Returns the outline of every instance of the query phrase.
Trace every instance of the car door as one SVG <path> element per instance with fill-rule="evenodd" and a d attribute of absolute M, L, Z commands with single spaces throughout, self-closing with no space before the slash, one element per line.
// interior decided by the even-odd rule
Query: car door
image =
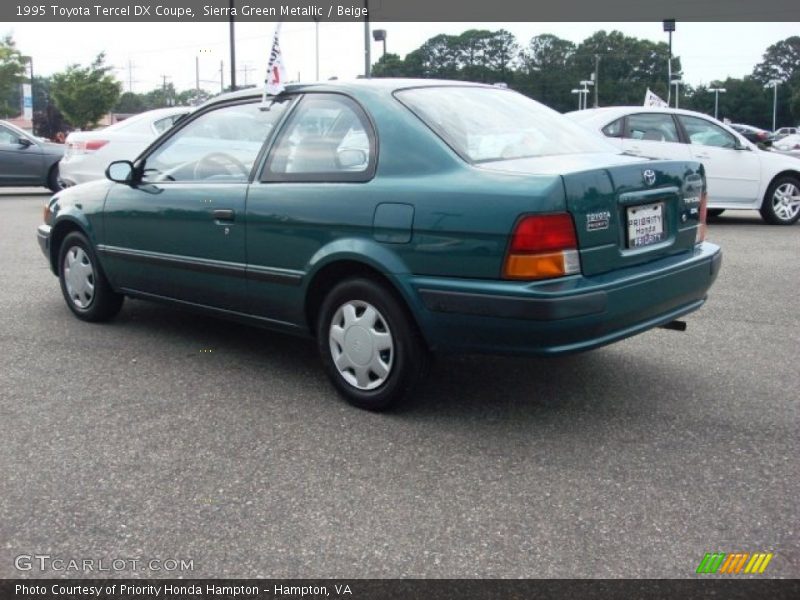
<path fill-rule="evenodd" d="M 706 171 L 709 204 L 750 205 L 757 201 L 760 178 L 760 160 L 756 152 L 741 144 L 735 136 L 718 125 L 704 118 L 687 115 L 678 115 L 678 119 L 689 141 L 692 158 L 704 164 Z"/>
<path fill-rule="evenodd" d="M 118 288 L 233 311 L 242 311 L 246 306 L 246 286 L 245 205 L 249 180 L 254 164 L 282 111 L 281 106 L 267 111 L 257 102 L 238 102 L 207 110 L 195 116 L 147 154 L 135 167 L 141 172 L 141 182 L 136 185 L 116 185 L 110 191 L 105 202 L 103 245 L 99 248 L 109 262 L 109 274 Z"/>
<path fill-rule="evenodd" d="M 639 113 L 629 114 L 626 119 L 622 144 L 623 151 L 642 157 L 661 159 L 688 160 L 691 156 L 688 145 L 681 141 L 677 126 L 671 113 Z"/>
<path fill-rule="evenodd" d="M 311 260 L 324 245 L 339 238 L 371 235 L 376 201 L 372 184 L 377 158 L 376 136 L 365 113 L 355 101 L 341 94 L 315 93 L 302 98 L 288 117 L 273 145 L 259 179 L 252 184 L 248 198 L 247 227 L 248 281 L 252 312 L 281 322 L 296 323 L 303 321 L 300 283 Z"/>
<path fill-rule="evenodd" d="M 44 184 L 43 161 L 42 151 L 39 145 L 10 128 L 0 125 L 0 185 L 35 185 Z M 24 142 L 20 143 L 21 138 Z"/>

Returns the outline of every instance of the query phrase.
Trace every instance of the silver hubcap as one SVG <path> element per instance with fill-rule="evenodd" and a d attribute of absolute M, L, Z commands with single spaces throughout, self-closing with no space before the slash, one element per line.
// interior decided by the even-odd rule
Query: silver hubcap
<path fill-rule="evenodd" d="M 391 372 L 394 356 L 393 339 L 386 320 L 375 307 L 365 301 L 349 301 L 341 306 L 333 316 L 329 333 L 329 344 L 333 361 L 338 371 L 347 383 L 361 390 L 369 390 L 377 388 L 385 382 Z"/>
<path fill-rule="evenodd" d="M 66 253 L 64 260 L 63 270 L 66 289 L 69 297 L 75 306 L 81 309 L 86 309 L 91 303 L 94 297 L 95 287 L 95 277 L 92 264 L 84 249 L 78 246 L 73 246 Z"/>
<path fill-rule="evenodd" d="M 800 211 L 800 192 L 794 184 L 790 183 L 784 183 L 776 189 L 772 199 L 772 205 L 775 215 L 782 220 L 792 220 Z"/>

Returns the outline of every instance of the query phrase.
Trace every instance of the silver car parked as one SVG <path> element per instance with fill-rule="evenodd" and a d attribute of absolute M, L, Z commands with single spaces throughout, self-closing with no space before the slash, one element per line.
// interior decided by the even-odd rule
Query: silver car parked
<path fill-rule="evenodd" d="M 64 153 L 64 145 L 43 141 L 6 121 L 0 120 L 0 186 L 42 186 L 50 188 L 53 192 L 60 190 L 58 164 Z"/>

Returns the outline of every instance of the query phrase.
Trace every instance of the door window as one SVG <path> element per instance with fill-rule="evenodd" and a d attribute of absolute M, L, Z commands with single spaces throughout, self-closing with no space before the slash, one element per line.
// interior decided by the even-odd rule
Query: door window
<path fill-rule="evenodd" d="M 282 131 L 268 161 L 262 181 L 366 181 L 372 178 L 375 165 L 375 138 L 366 116 L 354 101 L 344 96 L 336 94 L 310 94 L 302 100 Z"/>
<path fill-rule="evenodd" d="M 619 138 L 623 137 L 623 128 L 624 118 L 620 118 L 603 127 L 602 131 L 606 137 Z"/>
<path fill-rule="evenodd" d="M 683 115 L 677 115 L 692 144 L 725 148 L 735 148 L 737 145 L 735 137 L 724 129 L 706 120 L 701 118 Z"/>
<path fill-rule="evenodd" d="M 225 106 L 199 115 L 169 138 L 146 158 L 143 180 L 147 182 L 191 181 L 214 182 L 246 182 L 259 152 L 285 110 L 288 102 L 273 103 L 267 111 L 258 103 L 254 103 Z"/>
<path fill-rule="evenodd" d="M 639 114 L 633 114 L 628 116 L 628 131 L 626 137 L 637 140 L 663 142 L 671 142 L 675 143 L 679 142 L 679 138 L 676 126 L 672 116 L 668 114 L 648 113 L 641 113 Z"/>
<path fill-rule="evenodd" d="M 19 136 L 10 130 L 4 127 L 0 126 L 0 143 L 5 144 L 14 144 L 18 143 Z"/>

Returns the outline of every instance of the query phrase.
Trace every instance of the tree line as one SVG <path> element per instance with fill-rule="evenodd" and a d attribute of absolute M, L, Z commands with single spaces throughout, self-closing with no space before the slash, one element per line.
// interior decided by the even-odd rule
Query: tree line
<path fill-rule="evenodd" d="M 600 106 L 621 105 L 642 105 L 647 87 L 663 98 L 667 97 L 669 48 L 666 43 L 640 39 L 615 31 L 599 31 L 577 44 L 550 34 L 537 35 L 521 45 L 509 31 L 473 29 L 457 35 L 440 34 L 431 38 L 403 58 L 395 54 L 385 54 L 372 67 L 372 77 L 411 77 L 451 79 L 504 84 L 561 112 L 577 109 L 578 99 L 572 90 L 597 72 L 597 99 Z M 101 53 L 91 64 L 83 66 L 75 64 L 49 77 L 36 77 L 33 82 L 34 129 L 39 136 L 52 137 L 58 131 L 92 128 L 107 112 L 134 113 L 165 106 L 198 104 L 211 96 L 203 90 L 176 90 L 171 82 L 143 94 L 124 92 Z M 772 124 L 773 91 L 765 88 L 771 80 L 778 80 L 777 126 L 800 123 L 800 36 L 792 36 L 769 46 L 751 74 L 741 78 L 729 78 L 706 85 L 679 87 L 680 107 L 714 114 L 714 95 L 708 87 L 724 87 L 728 92 L 719 96 L 719 117 L 770 129 Z M 0 118 L 15 116 L 20 112 L 20 83 L 27 81 L 26 60 L 9 35 L 0 39 Z M 681 72 L 681 58 L 672 57 L 672 73 Z M 595 89 L 591 88 L 588 105 L 594 105 Z"/>
<path fill-rule="evenodd" d="M 509 31 L 469 30 L 457 35 L 440 34 L 431 38 L 403 58 L 395 54 L 385 54 L 373 65 L 373 77 L 413 77 L 453 79 L 505 84 L 561 112 L 576 110 L 578 106 L 577 94 L 572 93 L 581 80 L 588 80 L 597 71 L 597 96 L 600 106 L 625 105 L 642 105 L 647 87 L 661 97 L 667 99 L 669 46 L 665 43 L 639 39 L 616 31 L 599 31 L 577 44 L 550 34 L 535 36 L 521 45 Z M 714 115 L 714 95 L 708 87 L 723 87 L 727 92 L 719 96 L 719 118 L 772 129 L 773 89 L 764 89 L 772 79 L 780 81 L 778 89 L 777 126 L 797 124 L 800 120 L 800 37 L 793 36 L 769 46 L 752 73 L 742 78 L 730 78 L 698 86 L 680 85 L 678 102 L 681 107 Z M 675 55 L 672 59 L 672 73 L 681 73 L 681 58 Z M 588 105 L 593 106 L 595 90 L 591 88 Z"/>

